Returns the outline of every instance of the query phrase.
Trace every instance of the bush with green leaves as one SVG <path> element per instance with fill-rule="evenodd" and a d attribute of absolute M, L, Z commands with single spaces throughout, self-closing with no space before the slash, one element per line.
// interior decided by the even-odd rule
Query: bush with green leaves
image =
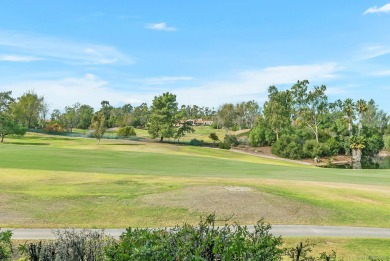
<path fill-rule="evenodd" d="M 227 150 L 231 149 L 231 145 L 228 143 L 224 142 L 220 142 L 219 144 L 218 142 L 218 147 L 221 149 L 227 149 Z"/>
<path fill-rule="evenodd" d="M 193 146 L 203 146 L 204 142 L 202 141 L 204 140 L 192 139 L 189 144 Z"/>
<path fill-rule="evenodd" d="M 365 147 L 363 151 L 363 155 L 370 156 L 374 156 L 378 154 L 381 149 L 383 149 L 384 145 L 383 135 L 374 134 L 373 135 L 366 138 L 365 141 Z"/>
<path fill-rule="evenodd" d="M 107 249 L 107 255 L 110 260 L 149 260 L 153 261 L 166 260 L 269 260 L 281 260 L 283 252 L 281 237 L 273 236 L 270 232 L 271 226 L 260 221 L 254 226 L 254 231 L 250 232 L 245 226 L 240 226 L 236 224 L 231 226 L 227 225 L 220 227 L 215 226 L 215 215 L 209 215 L 204 221 L 200 222 L 198 227 L 186 224 L 169 229 L 127 229 L 125 233 L 120 237 L 120 241 L 114 246 Z"/>
<path fill-rule="evenodd" d="M 312 244 L 301 243 L 291 248 L 282 248 L 282 238 L 270 234 L 271 226 L 261 220 L 251 229 L 245 226 L 241 226 L 236 223 L 232 225 L 216 226 L 215 214 L 211 214 L 201 221 L 197 227 L 187 224 L 170 228 L 151 229 L 141 228 L 129 228 L 121 235 L 119 240 L 115 240 L 111 237 L 105 235 L 103 230 L 59 230 L 55 232 L 56 239 L 48 241 L 32 241 L 19 246 L 19 253 L 12 252 L 11 231 L 0 232 L 0 260 L 22 260 L 45 261 L 102 260 L 123 261 L 127 260 L 154 261 L 166 260 L 170 261 L 185 260 L 211 261 L 224 260 L 238 261 L 243 260 L 257 260 L 261 261 L 284 260 L 324 260 L 337 261 L 335 251 L 330 254 L 322 253 L 318 256 L 310 255 Z"/>
<path fill-rule="evenodd" d="M 224 143 L 230 144 L 232 146 L 238 146 L 239 144 L 239 142 L 236 136 L 234 135 L 232 135 L 226 134 L 224 138 Z"/>
<path fill-rule="evenodd" d="M 297 135 L 293 134 L 290 135 L 286 134 L 280 137 L 278 141 L 275 142 L 272 146 L 272 153 L 284 158 L 296 159 L 300 159 L 304 157 L 303 149 L 302 146 L 302 142 Z"/>
<path fill-rule="evenodd" d="M 309 140 L 305 142 L 303 146 L 303 152 L 305 157 L 313 158 L 317 157 L 330 156 L 331 154 L 330 149 L 327 144 L 320 143 L 315 140 Z"/>
<path fill-rule="evenodd" d="M 133 127 L 131 126 L 124 126 L 126 127 L 119 128 L 117 132 L 117 135 L 120 137 L 127 137 L 136 136 L 136 133 Z"/>
<path fill-rule="evenodd" d="M 13 252 L 11 239 L 12 235 L 12 232 L 8 230 L 4 230 L 6 231 L 0 231 L 0 260 L 10 260 L 12 252 Z"/>
<path fill-rule="evenodd" d="M 55 232 L 57 238 L 53 241 L 43 241 L 27 243 L 20 247 L 22 254 L 30 260 L 43 260 L 47 261 L 64 260 L 105 260 L 105 249 L 114 244 L 114 239 L 105 235 L 103 230 L 96 231 L 90 230 L 84 230 L 78 231 L 72 230 L 59 231 Z"/>
<path fill-rule="evenodd" d="M 390 135 L 385 135 L 384 138 L 384 147 L 385 149 L 390 151 Z"/>
<path fill-rule="evenodd" d="M 251 130 L 249 134 L 249 144 L 252 146 L 269 146 L 273 143 L 274 143 L 276 139 L 276 135 L 275 134 L 271 129 L 267 127 L 261 122 L 259 122 L 256 126 L 256 127 Z"/>
<path fill-rule="evenodd" d="M 339 140 L 334 137 L 329 137 L 331 138 L 327 139 L 325 144 L 328 146 L 330 153 L 330 155 L 337 155 L 341 153 L 344 153 L 343 144 Z"/>

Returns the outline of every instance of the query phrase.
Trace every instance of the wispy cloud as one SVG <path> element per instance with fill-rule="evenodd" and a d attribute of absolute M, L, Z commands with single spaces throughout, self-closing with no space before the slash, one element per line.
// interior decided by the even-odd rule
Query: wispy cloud
<path fill-rule="evenodd" d="M 42 58 L 30 56 L 12 55 L 0 55 L 0 61 L 13 62 L 31 62 L 35 61 L 42 60 Z"/>
<path fill-rule="evenodd" d="M 164 31 L 177 31 L 177 28 L 168 26 L 165 22 L 160 22 L 162 23 L 155 23 L 147 24 L 145 27 L 145 28 L 153 30 Z"/>
<path fill-rule="evenodd" d="M 34 90 L 39 95 L 44 95 L 45 99 L 48 103 L 51 110 L 56 108 L 61 109 L 77 102 L 90 105 L 96 109 L 100 107 L 100 102 L 103 100 L 109 100 L 111 104 L 116 105 L 127 103 L 131 100 L 136 100 L 128 92 L 119 91 L 109 87 L 109 82 L 98 78 L 98 77 L 92 74 L 87 74 L 82 77 L 72 77 L 53 80 L 41 80 L 25 81 L 12 84 L 6 84 L 0 85 L 0 91 L 12 90 L 15 97 L 18 97 L 28 90 Z"/>
<path fill-rule="evenodd" d="M 335 63 L 327 63 L 323 64 L 301 65 L 285 66 L 269 67 L 257 70 L 244 71 L 238 74 L 235 80 L 231 81 L 216 81 L 207 83 L 197 87 L 182 89 L 175 91 L 180 102 L 186 104 L 196 104 L 212 106 L 228 102 L 237 102 L 245 100 L 256 100 L 262 102 L 266 100 L 268 86 L 275 85 L 294 84 L 298 80 L 308 79 L 312 83 L 322 84 L 326 81 L 337 78 L 339 72 L 344 69 Z"/>
<path fill-rule="evenodd" d="M 192 77 L 184 76 L 165 76 L 161 77 L 157 77 L 142 79 L 136 79 L 131 81 L 135 82 L 140 83 L 148 85 L 157 85 L 170 84 L 175 83 L 181 81 L 189 81 L 193 79 Z"/>
<path fill-rule="evenodd" d="M 390 70 L 384 70 L 382 71 L 378 71 L 371 74 L 374 76 L 390 76 Z"/>
<path fill-rule="evenodd" d="M 202 106 L 217 106 L 227 102 L 237 102 L 251 100 L 255 100 L 259 102 L 264 102 L 267 98 L 267 90 L 270 85 L 275 85 L 280 88 L 287 84 L 292 85 L 298 80 L 308 79 L 313 85 L 319 85 L 338 77 L 338 74 L 343 68 L 334 63 L 328 63 L 324 64 L 300 65 L 287 66 L 269 67 L 257 70 L 243 71 L 238 73 L 229 80 L 211 81 L 188 88 L 173 89 L 169 86 L 162 85 L 157 89 L 150 90 L 134 91 L 138 88 L 123 90 L 114 89 L 110 83 L 100 78 L 93 74 L 87 74 L 82 77 L 71 77 L 54 80 L 43 80 L 25 81 L 13 84 L 3 85 L 0 86 L 0 91 L 12 90 L 16 97 L 28 90 L 33 90 L 40 95 L 45 95 L 46 100 L 49 102 L 51 109 L 57 108 L 61 109 L 76 102 L 88 104 L 99 109 L 101 100 L 109 100 L 112 105 L 119 106 L 125 103 L 130 103 L 134 105 L 138 105 L 143 102 L 150 104 L 155 96 L 167 91 L 175 93 L 180 104 L 196 104 Z M 177 77 L 165 77 L 157 78 L 149 83 L 167 80 L 188 80 L 193 79 L 190 77 L 181 76 Z M 329 93 L 342 93 L 341 89 L 329 89 Z"/>
<path fill-rule="evenodd" d="M 362 60 L 372 59 L 377 57 L 385 55 L 390 54 L 390 48 L 389 46 L 379 45 L 370 45 L 372 46 L 367 46 L 363 48 L 363 49 L 359 55 L 359 59 Z"/>
<path fill-rule="evenodd" d="M 380 7 L 375 6 L 368 9 L 362 14 L 366 15 L 365 14 L 384 13 L 390 13 L 390 3 L 388 3 Z"/>
<path fill-rule="evenodd" d="M 94 64 L 96 65 L 103 64 L 126 63 L 124 64 L 134 63 L 133 59 L 117 50 L 115 47 L 103 45 L 76 42 L 62 39 L 32 34 L 0 30 L 0 47 L 6 48 L 16 53 L 18 52 L 26 54 L 33 57 L 38 56 L 50 60 L 54 60 L 66 63 L 83 64 Z"/>

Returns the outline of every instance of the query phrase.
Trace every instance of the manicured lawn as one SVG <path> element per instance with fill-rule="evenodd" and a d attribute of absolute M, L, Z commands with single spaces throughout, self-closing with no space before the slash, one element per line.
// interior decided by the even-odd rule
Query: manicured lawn
<path fill-rule="evenodd" d="M 99 146 L 95 139 L 72 138 L 34 134 L 21 138 L 8 138 L 5 143 L 0 145 L 0 227 L 88 227 L 169 226 L 186 222 L 196 223 L 200 216 L 215 212 L 224 218 L 233 215 L 233 220 L 245 224 L 251 224 L 263 217 L 272 224 L 315 224 L 390 227 L 390 203 L 390 170 L 362 170 L 322 169 L 283 161 L 266 159 L 224 150 L 168 144 L 135 142 L 120 140 L 103 140 Z"/>

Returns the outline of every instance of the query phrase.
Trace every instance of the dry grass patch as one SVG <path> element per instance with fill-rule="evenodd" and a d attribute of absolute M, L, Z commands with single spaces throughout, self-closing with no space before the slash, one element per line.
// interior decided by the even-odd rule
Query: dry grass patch
<path fill-rule="evenodd" d="M 143 196 L 139 200 L 144 204 L 155 206 L 178 207 L 187 209 L 192 212 L 208 214 L 215 212 L 217 216 L 226 217 L 233 215 L 233 220 L 243 224 L 252 224 L 262 218 L 274 224 L 280 223 L 297 224 L 304 224 L 327 219 L 329 213 L 325 210 L 279 196 L 263 192 L 251 187 L 233 186 L 191 186 L 173 191 Z"/>

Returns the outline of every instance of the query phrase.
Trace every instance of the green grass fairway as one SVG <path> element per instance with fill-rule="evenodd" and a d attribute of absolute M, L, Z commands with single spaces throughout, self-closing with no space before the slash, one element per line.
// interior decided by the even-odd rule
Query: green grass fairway
<path fill-rule="evenodd" d="M 390 257 L 390 239 L 367 239 L 345 238 L 332 238 L 316 237 L 309 239 L 310 243 L 315 245 L 312 252 L 313 255 L 318 255 L 323 252 L 330 254 L 333 249 L 337 253 L 337 258 L 343 258 L 344 261 L 369 261 L 371 257 L 382 258 L 378 260 L 388 260 Z M 287 247 L 297 246 L 300 242 L 304 242 L 308 239 L 303 238 L 284 238 L 284 245 Z"/>
<path fill-rule="evenodd" d="M 233 220 L 243 224 L 253 223 L 263 217 L 272 224 L 313 224 L 390 227 L 390 197 L 390 170 L 360 170 L 322 169 L 279 160 L 273 160 L 216 149 L 167 144 L 135 142 L 120 140 L 103 140 L 99 146 L 94 139 L 73 138 L 35 134 L 29 134 L 21 138 L 7 138 L 4 144 L 0 144 L 0 227 L 88 227 L 169 226 L 185 222 L 195 223 L 199 220 L 199 216 L 214 212 L 221 217 L 228 217 L 234 214 Z"/>

